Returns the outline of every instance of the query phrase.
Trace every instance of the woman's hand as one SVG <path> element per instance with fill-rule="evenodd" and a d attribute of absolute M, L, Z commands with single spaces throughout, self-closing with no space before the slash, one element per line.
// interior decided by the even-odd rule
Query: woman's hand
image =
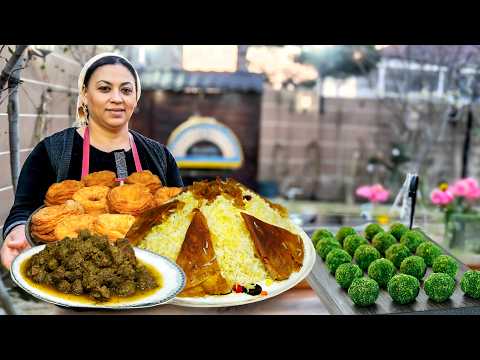
<path fill-rule="evenodd" d="M 2 265 L 9 270 L 13 261 L 22 251 L 31 247 L 28 242 L 25 235 L 25 225 L 18 225 L 12 229 L 6 238 L 4 242 L 0 251 L 0 257 Z"/>

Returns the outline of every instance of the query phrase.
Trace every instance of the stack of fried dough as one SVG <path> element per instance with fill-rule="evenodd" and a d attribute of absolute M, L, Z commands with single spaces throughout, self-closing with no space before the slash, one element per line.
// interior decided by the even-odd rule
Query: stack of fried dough
<path fill-rule="evenodd" d="M 133 173 L 125 180 L 125 185 L 118 185 L 114 171 L 102 171 L 89 174 L 80 181 L 72 180 L 65 180 L 50 186 L 45 197 L 45 206 L 34 214 L 31 221 L 31 236 L 36 240 L 42 242 L 51 242 L 61 240 L 67 237 L 77 237 L 81 230 L 87 230 L 91 233 L 106 236 L 112 242 L 124 237 L 139 215 L 152 208 L 166 203 L 181 192 L 183 188 L 169 187 L 164 187 L 158 176 L 153 174 L 149 170 Z"/>

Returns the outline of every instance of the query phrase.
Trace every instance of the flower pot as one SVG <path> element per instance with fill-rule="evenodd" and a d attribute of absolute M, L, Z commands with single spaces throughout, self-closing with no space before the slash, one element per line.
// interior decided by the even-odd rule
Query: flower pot
<path fill-rule="evenodd" d="M 447 219 L 445 231 L 445 241 L 451 249 L 457 249 L 462 251 L 480 254 L 480 214 L 452 213 Z"/>

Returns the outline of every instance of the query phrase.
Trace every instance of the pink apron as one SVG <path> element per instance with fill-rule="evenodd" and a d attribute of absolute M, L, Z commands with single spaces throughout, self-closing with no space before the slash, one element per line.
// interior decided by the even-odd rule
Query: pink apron
<path fill-rule="evenodd" d="M 89 129 L 87 126 L 85 129 L 83 140 L 82 168 L 81 178 L 83 178 L 89 174 L 89 158 L 90 142 Z M 142 169 L 140 160 L 137 149 L 133 137 L 131 133 L 129 133 L 129 139 L 135 164 L 136 171 L 141 173 Z M 123 183 L 124 178 L 117 178 L 116 181 Z"/>

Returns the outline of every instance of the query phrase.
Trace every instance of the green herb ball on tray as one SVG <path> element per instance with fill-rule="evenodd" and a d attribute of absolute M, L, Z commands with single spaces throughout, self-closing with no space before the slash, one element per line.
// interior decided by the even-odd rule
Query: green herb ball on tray
<path fill-rule="evenodd" d="M 372 241 L 375 235 L 381 232 L 384 232 L 384 230 L 380 225 L 373 223 L 368 225 L 367 225 L 364 231 L 365 233 L 365 237 L 368 241 Z"/>
<path fill-rule="evenodd" d="M 332 249 L 328 254 L 326 258 L 326 265 L 332 274 L 335 274 L 336 271 L 339 266 L 344 263 L 348 263 L 352 261 L 352 258 L 345 250 L 341 249 Z"/>
<path fill-rule="evenodd" d="M 333 238 L 327 238 L 329 237 L 321 239 L 317 242 L 316 247 L 316 251 L 320 257 L 324 260 L 325 260 L 327 256 L 330 251 L 336 248 L 341 250 L 341 246 L 339 242 Z"/>
<path fill-rule="evenodd" d="M 362 278 L 363 274 L 362 270 L 356 264 L 350 263 L 345 263 L 338 266 L 338 267 L 335 273 L 335 277 L 337 282 L 342 288 L 347 289 L 349 288 L 353 280 L 357 278 Z"/>
<path fill-rule="evenodd" d="M 385 255 L 385 252 L 389 247 L 397 242 L 396 238 L 391 234 L 387 232 L 380 232 L 375 235 L 372 240 L 372 246 L 373 246 L 383 255 Z"/>
<path fill-rule="evenodd" d="M 318 241 L 324 238 L 334 238 L 334 237 L 333 233 L 326 229 L 321 228 L 314 231 L 311 237 L 311 239 L 315 246 L 318 242 Z"/>
<path fill-rule="evenodd" d="M 442 254 L 442 250 L 437 246 L 430 242 L 422 242 L 417 248 L 415 255 L 422 257 L 424 259 L 427 266 L 430 267 L 432 266 L 435 259 Z"/>
<path fill-rule="evenodd" d="M 446 255 L 438 255 L 433 262 L 432 269 L 433 273 L 444 273 L 450 275 L 454 279 L 456 275 L 458 270 L 458 264 L 456 260 L 450 256 Z"/>
<path fill-rule="evenodd" d="M 419 294 L 420 286 L 419 280 L 415 277 L 410 275 L 404 274 L 397 274 L 391 278 L 387 285 L 387 289 L 393 301 L 399 304 L 407 304 L 413 302 Z"/>
<path fill-rule="evenodd" d="M 392 245 L 387 249 L 385 253 L 385 257 L 389 260 L 398 268 L 400 267 L 402 261 L 407 257 L 412 255 L 409 249 L 405 245 L 397 243 Z"/>
<path fill-rule="evenodd" d="M 374 261 L 381 258 L 381 254 L 379 253 L 377 249 L 370 245 L 361 245 L 355 250 L 354 254 L 354 258 L 359 267 L 364 271 L 367 270 L 369 265 Z"/>
<path fill-rule="evenodd" d="M 373 279 L 378 283 L 381 288 L 386 288 L 387 285 L 390 279 L 395 275 L 396 271 L 395 267 L 391 261 L 385 258 L 381 258 L 374 261 L 369 265 L 368 270 L 368 276 Z"/>
<path fill-rule="evenodd" d="M 345 238 L 343 244 L 343 249 L 353 256 L 355 252 L 356 249 L 361 245 L 368 245 L 368 241 L 364 238 L 361 236 L 357 234 L 353 235 L 350 235 Z"/>
<path fill-rule="evenodd" d="M 408 247 L 411 252 L 414 253 L 419 245 L 425 241 L 423 236 L 418 232 L 417 231 L 407 230 L 402 236 L 399 243 L 403 244 Z"/>
<path fill-rule="evenodd" d="M 348 294 L 352 301 L 358 306 L 366 306 L 373 305 L 377 299 L 379 294 L 379 287 L 378 283 L 374 280 L 366 277 L 361 277 L 353 280 L 348 290 Z"/>
<path fill-rule="evenodd" d="M 409 256 L 402 261 L 400 267 L 400 273 L 407 274 L 415 277 L 419 280 L 422 280 L 425 274 L 427 268 L 424 259 L 418 256 Z"/>
<path fill-rule="evenodd" d="M 436 302 L 443 302 L 447 300 L 451 297 L 454 292 L 455 288 L 455 281 L 452 277 L 447 274 L 443 273 L 432 273 L 427 278 L 424 283 L 424 289 L 427 296 L 432 300 Z"/>
<path fill-rule="evenodd" d="M 395 223 L 390 226 L 389 232 L 399 241 L 404 233 L 409 230 L 408 227 L 401 223 Z"/>
<path fill-rule="evenodd" d="M 343 246 L 344 239 L 348 236 L 351 235 L 355 235 L 356 233 L 356 231 L 351 227 L 341 227 L 336 234 L 336 238 L 340 243 Z"/>
<path fill-rule="evenodd" d="M 461 283 L 461 288 L 464 293 L 469 296 L 475 299 L 480 299 L 480 271 L 474 270 L 470 270 L 465 272 L 462 278 Z"/>

